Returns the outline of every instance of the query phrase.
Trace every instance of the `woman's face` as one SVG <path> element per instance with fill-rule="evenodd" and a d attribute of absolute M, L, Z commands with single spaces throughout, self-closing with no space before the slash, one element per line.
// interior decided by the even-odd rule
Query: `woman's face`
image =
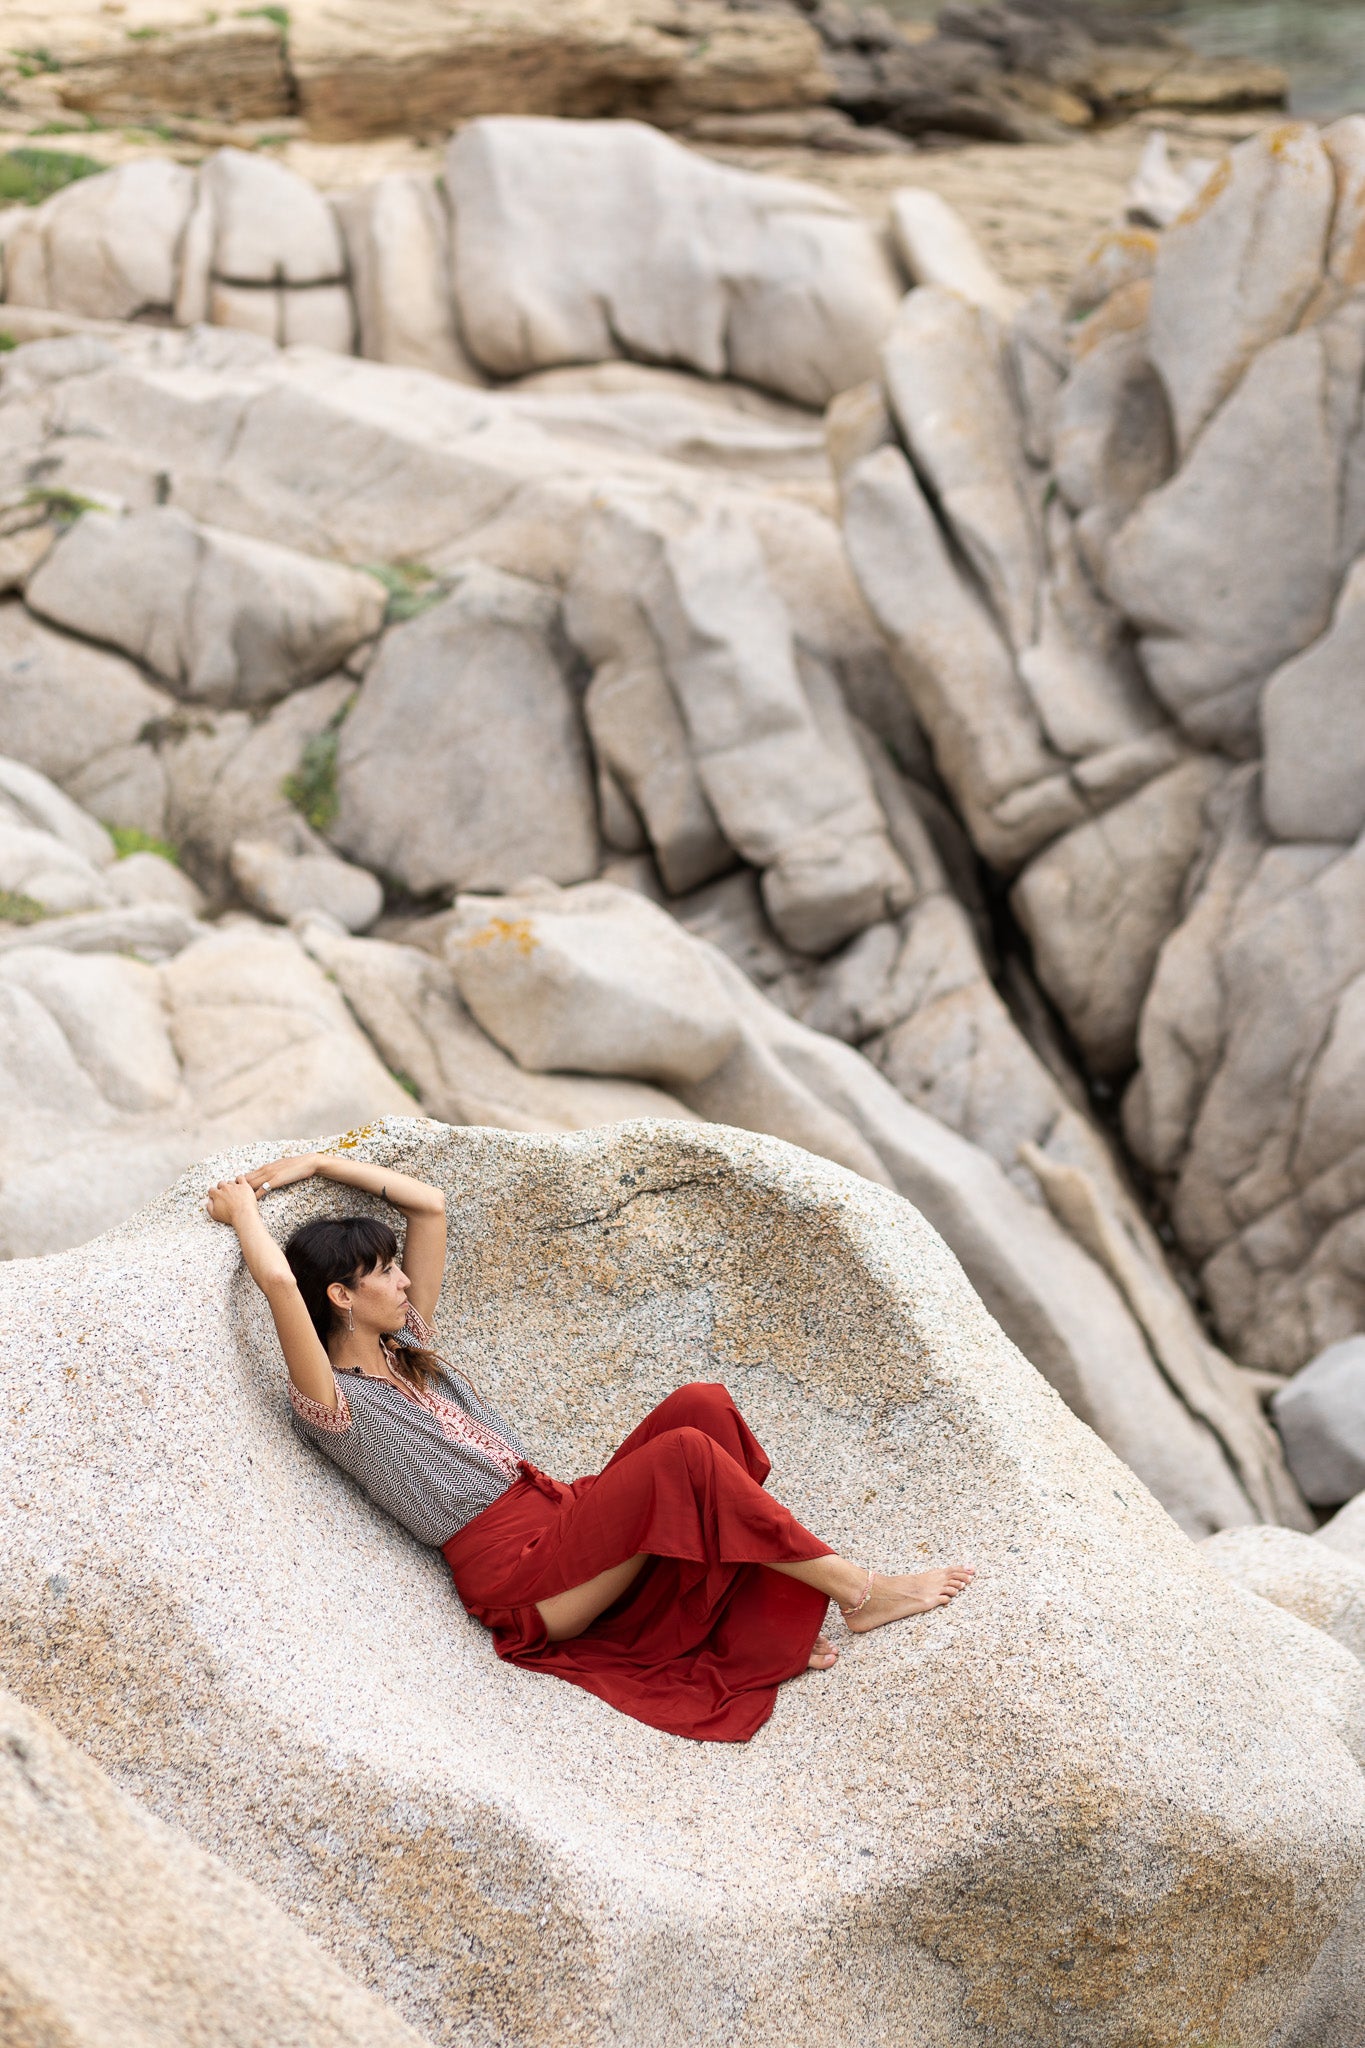
<path fill-rule="evenodd" d="M 350 1291 L 357 1327 L 366 1327 L 384 1333 L 401 1329 L 405 1322 L 410 1281 L 395 1256 L 389 1263 L 379 1266 L 353 1283 Z"/>

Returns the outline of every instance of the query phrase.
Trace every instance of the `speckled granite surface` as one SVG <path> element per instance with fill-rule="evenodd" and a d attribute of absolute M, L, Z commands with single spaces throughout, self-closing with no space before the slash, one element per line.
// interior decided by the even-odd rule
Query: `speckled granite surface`
<path fill-rule="evenodd" d="M 750 1746 L 695 1745 L 649 1731 L 575 1689 L 503 1666 L 459 1606 L 439 1557 L 420 1552 L 287 1430 L 281 1368 L 265 1308 L 199 1197 L 209 1179 L 272 1155 L 265 1147 L 211 1164 L 83 1251 L 0 1268 L 0 1434 L 7 1557 L 0 1593 L 0 1676 L 163 1815 L 262 1885 L 338 1960 L 438 2043 L 839 2044 L 869 2048 L 1012 2044 L 1264 2043 L 1293 2007 L 1314 1955 L 1365 1865 L 1365 1800 L 1356 1766 L 1278 1628 L 1222 1578 L 1009 1346 L 917 1212 L 893 1194 L 778 1142 L 709 1126 L 648 1123 L 546 1138 L 393 1120 L 360 1141 L 366 1154 L 442 1182 L 452 1198 L 443 1344 L 521 1424 L 539 1462 L 566 1476 L 594 1468 L 655 1399 L 685 1378 L 724 1378 L 774 1458 L 773 1490 L 832 1543 L 883 1567 L 965 1558 L 980 1576 L 950 1610 L 845 1644 L 840 1666 L 784 1687 L 774 1719 Z M 266 1205 L 273 1229 L 364 1199 L 314 1182 Z"/>

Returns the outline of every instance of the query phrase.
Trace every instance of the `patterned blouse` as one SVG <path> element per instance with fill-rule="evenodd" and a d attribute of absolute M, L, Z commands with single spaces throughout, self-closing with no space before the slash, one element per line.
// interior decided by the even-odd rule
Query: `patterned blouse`
<path fill-rule="evenodd" d="M 350 1475 L 376 1503 L 425 1544 L 438 1548 L 499 1497 L 516 1478 L 527 1449 L 511 1426 L 464 1382 L 443 1370 L 436 1385 L 419 1392 L 354 1372 L 336 1374 L 337 1408 L 331 1411 L 288 1386 L 294 1428 Z M 432 1349 L 433 1333 L 410 1304 L 404 1329 L 394 1334 L 400 1346 Z"/>

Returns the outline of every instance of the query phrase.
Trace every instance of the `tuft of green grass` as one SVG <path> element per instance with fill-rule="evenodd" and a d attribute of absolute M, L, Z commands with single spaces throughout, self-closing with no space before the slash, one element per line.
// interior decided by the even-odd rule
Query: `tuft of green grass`
<path fill-rule="evenodd" d="M 446 594 L 448 586 L 436 573 L 423 564 L 410 561 L 400 561 L 393 563 L 368 563 L 361 565 L 364 571 L 379 581 L 388 594 L 384 620 L 386 626 L 416 618 L 439 602 Z"/>
<path fill-rule="evenodd" d="M 62 70 L 62 64 L 47 47 L 38 46 L 31 48 L 15 48 L 10 52 L 15 58 L 21 77 L 30 78 L 46 73 L 56 73 Z"/>
<path fill-rule="evenodd" d="M 36 205 L 56 192 L 81 179 L 98 173 L 106 167 L 85 155 L 25 147 L 19 147 L 0 153 L 0 202 Z"/>
<path fill-rule="evenodd" d="M 53 522 L 66 528 L 87 512 L 104 511 L 108 508 L 78 493 L 59 487 L 34 486 L 25 493 L 23 503 L 41 508 Z"/>
<path fill-rule="evenodd" d="M 290 27 L 290 15 L 287 6 L 274 4 L 265 4 L 237 9 L 237 18 L 263 18 L 273 22 L 286 37 Z"/>
<path fill-rule="evenodd" d="M 325 834 L 334 822 L 338 807 L 336 772 L 341 726 L 354 701 L 353 695 L 331 719 L 325 729 L 305 744 L 297 770 L 286 776 L 281 785 L 282 793 L 317 833 Z"/>
<path fill-rule="evenodd" d="M 0 922 L 26 926 L 42 921 L 49 915 L 47 908 L 35 899 L 21 892 L 0 889 Z"/>
<path fill-rule="evenodd" d="M 389 1068 L 390 1077 L 411 1097 L 420 1102 L 420 1093 L 416 1084 L 408 1074 L 400 1069 Z"/>
<path fill-rule="evenodd" d="M 13 333 L 7 330 L 0 330 L 0 353 L 11 352 L 20 345 Z"/>
<path fill-rule="evenodd" d="M 159 38 L 167 32 L 155 25 L 124 29 L 127 39 L 140 42 L 144 42 Z"/>
<path fill-rule="evenodd" d="M 153 853 L 178 866 L 180 862 L 179 850 L 173 843 L 135 827 L 118 826 L 106 822 L 105 828 L 113 842 L 117 859 L 122 859 L 140 852 Z"/>

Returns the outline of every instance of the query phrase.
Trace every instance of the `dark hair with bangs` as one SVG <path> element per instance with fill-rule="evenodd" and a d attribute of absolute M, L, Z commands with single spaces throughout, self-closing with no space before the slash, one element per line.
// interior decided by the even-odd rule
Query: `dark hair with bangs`
<path fill-rule="evenodd" d="M 321 1343 L 328 1352 L 339 1325 L 338 1313 L 326 1290 L 333 1284 L 355 1285 L 360 1279 L 398 1258 L 398 1238 L 387 1223 L 370 1217 L 353 1216 L 336 1219 L 317 1218 L 298 1227 L 283 1249 Z M 389 1341 L 384 1346 L 393 1374 L 419 1391 L 438 1378 L 441 1364 L 435 1352 Z"/>

